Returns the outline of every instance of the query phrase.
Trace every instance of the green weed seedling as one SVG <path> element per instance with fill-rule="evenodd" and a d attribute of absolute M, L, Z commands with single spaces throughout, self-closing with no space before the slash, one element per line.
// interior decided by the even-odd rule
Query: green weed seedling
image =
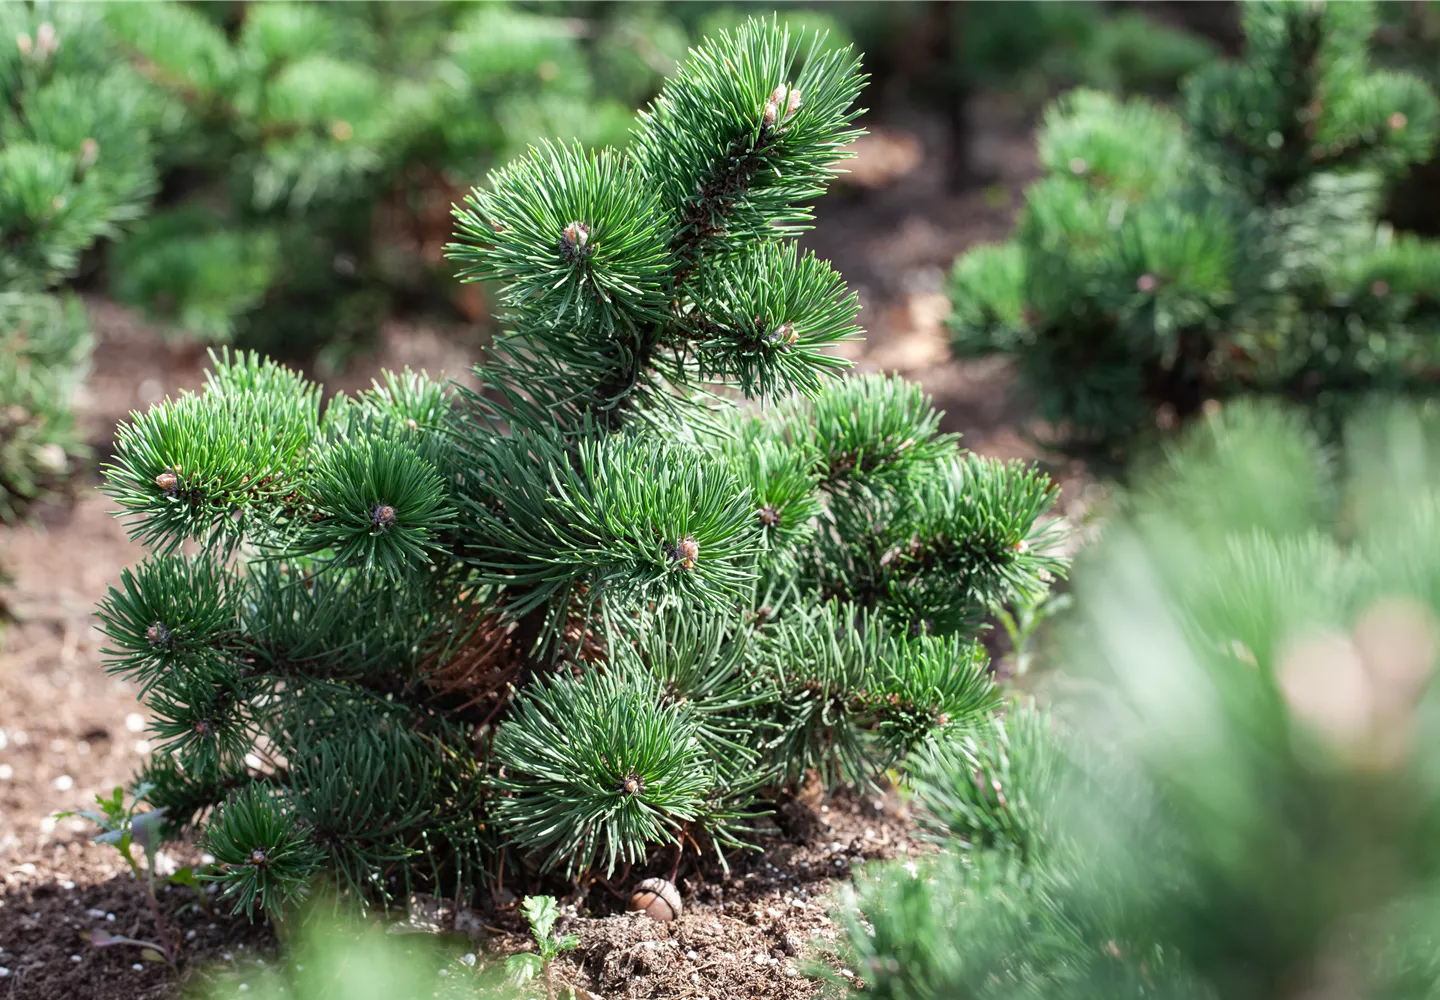
<path fill-rule="evenodd" d="M 563 952 L 575 949 L 579 943 L 579 935 L 555 935 L 552 930 L 560 912 L 555 899 L 548 896 L 527 896 L 521 903 L 537 947 L 537 952 L 513 955 L 506 960 L 507 982 L 519 988 L 539 976 L 543 977 L 548 1000 L 554 1000 L 556 995 L 553 981 L 552 962 Z M 576 993 L 572 988 L 568 994 L 573 999 Z"/>
<path fill-rule="evenodd" d="M 87 936 L 92 946 L 132 945 L 142 948 L 141 957 L 147 961 L 164 962 L 173 969 L 178 965 L 179 940 L 167 927 L 157 896 L 157 886 L 176 884 L 190 887 L 199 894 L 203 905 L 208 905 L 193 868 L 184 867 L 167 876 L 158 876 L 156 868 L 156 856 L 166 812 L 163 807 L 137 811 L 142 804 L 148 805 L 147 796 L 153 787 L 148 783 L 136 784 L 127 806 L 124 788 L 117 786 L 109 797 L 96 796 L 97 810 L 80 810 L 57 813 L 57 820 L 77 816 L 94 822 L 102 830 L 93 841 L 115 845 L 136 878 L 144 888 L 158 939 L 153 941 L 112 934 L 102 931 L 92 931 Z M 144 859 L 143 869 L 131 850 L 132 846 L 140 846 Z"/>

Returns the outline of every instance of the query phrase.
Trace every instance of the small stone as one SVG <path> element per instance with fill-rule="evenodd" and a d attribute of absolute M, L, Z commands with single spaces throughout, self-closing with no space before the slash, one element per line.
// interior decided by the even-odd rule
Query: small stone
<path fill-rule="evenodd" d="M 464 964 L 470 967 L 476 967 L 478 960 L 478 956 L 473 953 L 468 953 L 461 956 L 460 961 Z"/>
<path fill-rule="evenodd" d="M 73 954 L 70 956 L 70 960 L 74 963 L 78 963 L 82 961 L 80 954 Z"/>
<path fill-rule="evenodd" d="M 52 784 L 55 789 L 59 791 L 69 791 L 74 785 L 74 781 L 73 777 L 67 774 L 58 776 L 53 780 Z"/>
<path fill-rule="evenodd" d="M 131 967 L 133 971 L 143 971 L 144 967 L 142 963 L 133 963 Z"/>
<path fill-rule="evenodd" d="M 132 712 L 126 716 L 125 723 L 127 730 L 133 733 L 137 733 L 143 730 L 145 726 L 144 718 L 139 714 Z"/>

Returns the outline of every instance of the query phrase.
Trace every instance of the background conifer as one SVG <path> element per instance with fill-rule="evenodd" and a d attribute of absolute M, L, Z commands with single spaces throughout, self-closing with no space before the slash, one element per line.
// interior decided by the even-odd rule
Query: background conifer
<path fill-rule="evenodd" d="M 1030 188 L 1019 228 L 1009 243 L 974 248 L 956 262 L 951 281 L 955 351 L 962 355 L 1000 353 L 1012 359 L 1022 387 L 1065 442 L 1104 454 L 1197 412 L 1207 400 L 1250 394 L 1282 397 L 1314 407 L 1332 429 L 1357 399 L 1379 391 L 1425 394 L 1434 390 L 1436 370 L 1435 246 L 1377 222 L 1384 182 L 1431 155 L 1438 127 L 1435 96 L 1416 76 L 1371 68 L 1368 47 L 1376 16 L 1371 4 L 1245 4 L 1246 51 L 1240 62 L 1209 67 L 1188 78 L 1177 112 L 1138 98 L 1123 102 L 1093 91 L 1074 91 L 1049 109 L 1038 142 L 1046 176 Z"/>

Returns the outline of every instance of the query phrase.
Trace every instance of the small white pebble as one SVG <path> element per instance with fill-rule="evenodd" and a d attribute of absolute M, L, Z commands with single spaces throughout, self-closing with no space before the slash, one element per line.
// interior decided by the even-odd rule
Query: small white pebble
<path fill-rule="evenodd" d="M 698 954 L 695 950 L 691 950 L 686 952 L 686 958 L 693 961 L 698 959 Z"/>
<path fill-rule="evenodd" d="M 113 913 L 107 912 L 105 915 L 105 920 L 108 922 L 114 922 L 116 918 Z"/>
<path fill-rule="evenodd" d="M 87 916 L 96 919 L 103 919 L 105 916 L 105 911 L 95 908 L 91 908 L 86 911 Z"/>
<path fill-rule="evenodd" d="M 233 954 L 228 951 L 222 954 L 222 959 L 225 961 L 231 961 L 233 958 Z"/>
<path fill-rule="evenodd" d="M 76 750 L 79 755 L 88 755 L 91 750 L 91 744 L 87 741 L 82 740 L 76 743 Z"/>
<path fill-rule="evenodd" d="M 473 953 L 468 953 L 460 957 L 460 961 L 467 966 L 473 967 L 477 965 L 478 959 L 477 955 Z"/>
<path fill-rule="evenodd" d="M 440 977 L 448 977 L 449 973 L 449 970 L 443 968 L 437 971 Z"/>
<path fill-rule="evenodd" d="M 10 976 L 10 969 L 7 967 L 0 966 L 0 978 L 4 978 Z"/>
<path fill-rule="evenodd" d="M 197 936 L 197 931 L 192 928 L 187 931 L 185 936 L 187 940 L 194 940 Z"/>
<path fill-rule="evenodd" d="M 241 993 L 242 992 L 248 991 L 249 987 L 247 983 L 240 983 L 238 989 Z"/>
<path fill-rule="evenodd" d="M 61 888 L 65 890 L 72 890 L 77 886 L 73 881 L 61 879 L 58 883 Z"/>
<path fill-rule="evenodd" d="M 133 963 L 131 967 L 135 971 L 143 971 L 144 967 L 142 963 Z"/>
<path fill-rule="evenodd" d="M 13 766 L 9 764 L 0 764 L 0 780 L 10 780 L 13 776 Z"/>
<path fill-rule="evenodd" d="M 16 730 L 11 732 L 11 738 L 17 746 L 26 745 L 29 741 L 28 733 L 23 730 Z"/>
<path fill-rule="evenodd" d="M 139 714 L 133 712 L 126 715 L 125 724 L 127 730 L 133 733 L 141 732 L 145 726 L 144 718 Z"/>
<path fill-rule="evenodd" d="M 150 751 L 150 743 L 146 740 L 138 740 L 134 745 L 134 750 L 137 755 L 147 755 Z"/>
<path fill-rule="evenodd" d="M 72 954 L 69 959 L 74 963 L 78 963 L 82 961 L 80 954 Z"/>
<path fill-rule="evenodd" d="M 9 741 L 4 729 L 0 729 L 0 751 L 7 747 Z"/>
<path fill-rule="evenodd" d="M 799 970 L 795 967 L 787 964 L 785 971 L 785 975 L 792 977 L 798 976 L 800 975 Z"/>
<path fill-rule="evenodd" d="M 202 863 L 206 865 L 213 864 L 215 860 L 214 856 L 208 853 L 203 853 L 200 859 Z"/>

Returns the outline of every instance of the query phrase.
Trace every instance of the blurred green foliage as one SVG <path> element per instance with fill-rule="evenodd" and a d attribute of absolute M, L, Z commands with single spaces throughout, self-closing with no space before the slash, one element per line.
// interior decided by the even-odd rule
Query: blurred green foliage
<path fill-rule="evenodd" d="M 1435 767 L 1440 701 L 1433 679 L 1440 648 L 1440 412 L 1433 406 L 1371 408 L 1351 422 L 1341 449 L 1322 446 L 1303 412 L 1241 402 L 1196 426 L 1127 496 L 1123 515 L 1076 569 L 1077 608 L 1057 665 L 1067 683 L 1051 709 L 1061 726 L 1022 708 L 989 736 L 945 749 L 958 768 L 917 774 L 917 796 L 955 838 L 943 856 L 915 871 L 884 865 L 861 877 L 849 914 L 852 955 L 872 997 L 1266 998 L 1324 996 L 1418 1000 L 1440 989 L 1440 868 L 1435 839 L 1440 780 Z"/>
<path fill-rule="evenodd" d="M 616 6 L 587 17 L 554 5 L 414 3 L 195 5 L 166 2 L 105 7 L 105 16 L 125 55 L 150 82 L 164 183 L 159 210 L 141 226 L 132 245 L 114 247 L 108 259 L 112 292 L 177 327 L 210 339 L 232 339 L 278 357 L 318 360 L 328 368 L 371 340 L 383 318 L 400 305 L 455 294 L 439 256 L 450 226 L 449 207 L 471 184 L 542 136 L 561 135 L 603 145 L 626 142 L 633 103 L 649 96 L 686 47 L 684 33 L 652 5 Z"/>
<path fill-rule="evenodd" d="M 114 54 L 114 43 L 94 9 L 80 5 L 0 4 L 0 250 L 0 523 L 11 521 L 58 486 L 85 452 L 71 412 L 71 397 L 85 373 L 91 345 L 87 316 L 77 300 L 51 291 L 80 268 L 83 254 L 99 239 L 116 238 L 143 213 L 157 183 L 145 124 L 147 95 L 141 78 Z"/>

